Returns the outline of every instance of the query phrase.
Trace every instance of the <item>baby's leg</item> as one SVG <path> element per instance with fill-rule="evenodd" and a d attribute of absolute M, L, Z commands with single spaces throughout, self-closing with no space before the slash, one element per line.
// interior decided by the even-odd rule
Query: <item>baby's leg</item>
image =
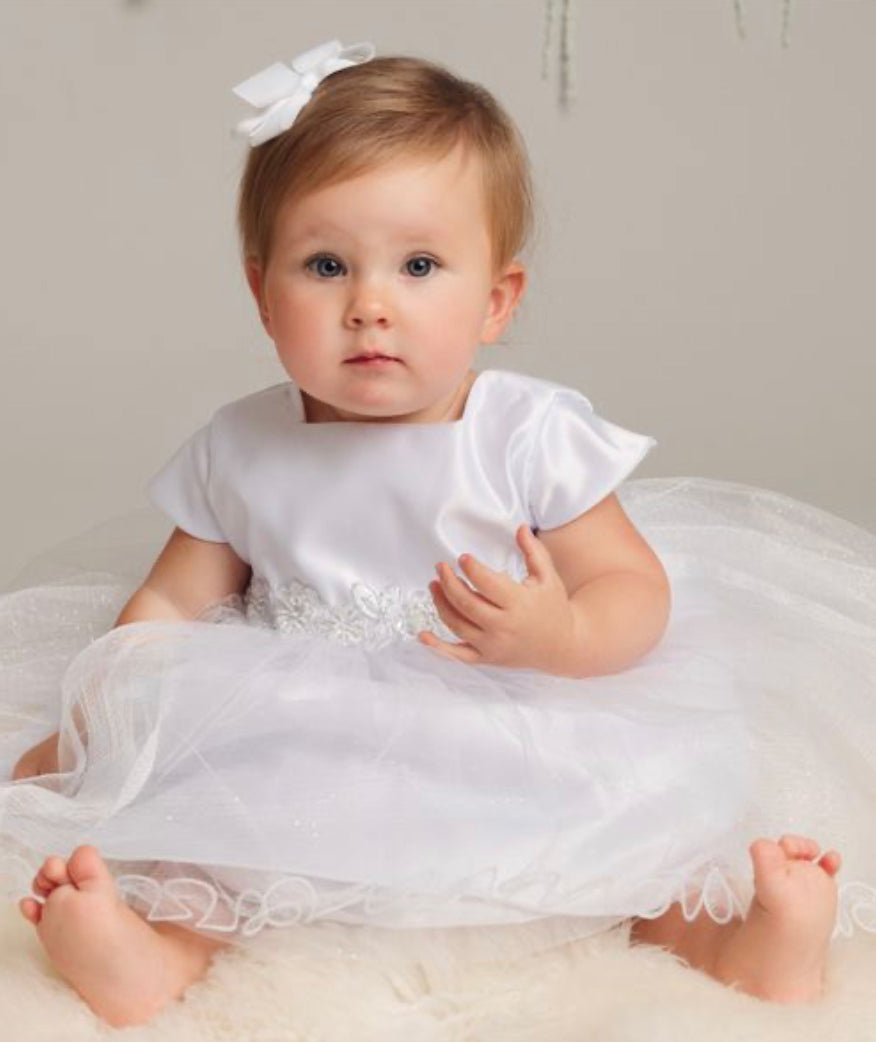
<path fill-rule="evenodd" d="M 693 921 L 686 920 L 678 903 L 674 903 L 667 912 L 655 919 L 634 918 L 630 936 L 631 943 L 647 943 L 666 948 L 682 958 L 691 967 L 713 976 L 717 953 L 742 924 L 743 920 L 738 916 L 723 924 L 716 922 L 704 911 Z"/>
<path fill-rule="evenodd" d="M 742 991 L 761 998 L 788 1003 L 813 1001 L 822 994 L 824 967 L 836 916 L 837 889 L 834 877 L 840 866 L 840 855 L 831 849 L 814 862 L 820 848 L 814 840 L 795 836 L 783 836 L 778 843 L 759 838 L 750 848 L 754 869 L 755 894 L 745 920 L 737 918 L 726 924 L 715 923 L 705 912 L 688 924 L 677 905 L 656 920 L 635 919 L 630 939 L 668 947 L 692 966 L 727 984 L 739 986 Z"/>
<path fill-rule="evenodd" d="M 23 915 L 35 925 L 39 938 L 56 969 L 71 984 L 95 1013 L 114 1027 L 146 1023 L 171 1000 L 180 997 L 189 985 L 203 976 L 215 951 L 226 944 L 172 923 L 148 923 L 118 897 L 113 878 L 95 847 L 80 845 L 66 862 L 60 857 L 48 857 L 33 881 L 34 894 L 44 899 L 43 903 L 27 897 L 19 903 Z"/>

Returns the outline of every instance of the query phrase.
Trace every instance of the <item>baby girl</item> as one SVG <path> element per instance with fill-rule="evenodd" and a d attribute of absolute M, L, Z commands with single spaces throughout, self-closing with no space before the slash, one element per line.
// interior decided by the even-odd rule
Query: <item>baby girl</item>
<path fill-rule="evenodd" d="M 110 1025 L 143 1024 L 205 974 L 216 951 L 258 925 L 239 900 L 226 926 L 139 910 L 121 892 L 123 861 L 151 865 L 138 878 L 166 896 L 169 879 L 198 877 L 214 896 L 256 894 L 264 913 L 268 881 L 306 881 L 308 917 L 388 926 L 538 923 L 541 916 L 569 916 L 586 932 L 627 921 L 633 941 L 664 946 L 718 981 L 777 1003 L 817 999 L 837 913 L 839 854 L 804 835 L 746 836 L 742 845 L 753 889 L 748 907 L 705 904 L 691 917 L 666 879 L 686 881 L 741 835 L 740 816 L 755 796 L 733 774 L 743 748 L 732 687 L 708 646 L 667 644 L 671 606 L 668 569 L 620 504 L 616 489 L 655 442 L 602 419 L 576 390 L 504 369 L 472 370 L 479 347 L 495 344 L 508 327 L 528 281 L 521 255 L 531 226 L 532 196 L 525 148 L 512 121 L 488 90 L 430 62 L 332 42 L 257 75 L 236 90 L 260 111 L 238 128 L 251 145 L 238 199 L 244 270 L 261 320 L 288 380 L 220 409 L 149 484 L 150 497 L 175 523 L 168 541 L 108 633 L 83 650 L 67 674 L 60 729 L 21 757 L 0 799 L 54 781 L 53 799 L 101 809 L 73 839 L 49 803 L 29 805 L 44 838 L 41 865 L 20 905 L 56 969 Z M 574 897 L 527 897 L 520 880 L 537 873 L 575 882 Z M 492 870 L 492 890 L 474 882 Z"/>

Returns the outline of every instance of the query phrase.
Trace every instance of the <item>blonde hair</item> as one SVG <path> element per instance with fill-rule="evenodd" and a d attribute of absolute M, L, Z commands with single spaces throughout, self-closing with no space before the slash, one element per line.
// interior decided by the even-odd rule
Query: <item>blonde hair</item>
<path fill-rule="evenodd" d="M 460 143 L 479 157 L 495 272 L 502 271 L 526 244 L 533 224 L 533 195 L 529 163 L 524 142 L 516 126 L 490 92 L 478 84 L 459 78 L 443 67 L 427 60 L 400 56 L 386 56 L 344 69 L 323 79 L 288 131 L 250 150 L 240 184 L 238 203 L 238 229 L 244 262 L 253 257 L 263 270 L 271 255 L 273 231 L 278 210 L 288 200 L 365 173 L 386 162 L 412 155 L 440 159 Z"/>

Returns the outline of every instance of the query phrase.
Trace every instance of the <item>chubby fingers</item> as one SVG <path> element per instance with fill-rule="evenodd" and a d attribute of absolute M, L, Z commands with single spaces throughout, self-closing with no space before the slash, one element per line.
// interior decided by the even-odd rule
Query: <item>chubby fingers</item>
<path fill-rule="evenodd" d="M 482 596 L 493 606 L 500 609 L 506 609 L 510 607 L 518 591 L 519 584 L 504 572 L 495 571 L 472 555 L 466 553 L 459 556 L 459 566 L 468 580 Z"/>
<path fill-rule="evenodd" d="M 465 642 L 460 644 L 451 644 L 441 640 L 433 633 L 425 630 L 418 635 L 421 642 L 457 660 L 470 663 L 481 660 L 480 640 L 502 614 L 512 588 L 517 585 L 510 577 L 492 570 L 469 554 L 463 554 L 459 559 L 460 568 L 474 588 L 464 581 L 443 561 L 436 565 L 438 580 L 430 583 L 429 588 L 438 614 L 450 630 Z"/>
<path fill-rule="evenodd" d="M 453 633 L 465 640 L 473 640 L 484 631 L 462 611 L 447 594 L 444 586 L 441 582 L 433 581 L 428 585 L 437 611 L 440 617 Z"/>
<path fill-rule="evenodd" d="M 476 640 L 483 632 L 453 606 L 444 593 L 440 582 L 434 581 L 428 585 L 438 614 L 447 627 L 457 636 L 461 638 L 463 643 L 450 643 L 441 639 L 431 631 L 425 630 L 418 634 L 420 642 L 450 658 L 470 663 L 480 660 L 480 653 L 471 641 Z"/>
<path fill-rule="evenodd" d="M 481 656 L 477 649 L 467 642 L 454 644 L 442 640 L 430 631 L 422 631 L 419 635 L 420 642 L 449 658 L 468 663 L 480 662 Z"/>
<path fill-rule="evenodd" d="M 516 539 L 523 556 L 530 577 L 537 580 L 545 580 L 555 573 L 555 569 L 551 555 L 547 548 L 535 535 L 529 525 L 521 524 L 516 531 Z"/>
<path fill-rule="evenodd" d="M 436 571 L 440 585 L 438 590 L 458 612 L 482 630 L 491 627 L 504 608 L 464 581 L 443 561 L 436 565 Z M 474 559 L 469 555 L 461 555 L 460 566 L 464 574 L 474 582 L 476 574 L 492 590 L 495 585 L 487 574 L 490 570 L 478 562 L 472 563 Z"/>

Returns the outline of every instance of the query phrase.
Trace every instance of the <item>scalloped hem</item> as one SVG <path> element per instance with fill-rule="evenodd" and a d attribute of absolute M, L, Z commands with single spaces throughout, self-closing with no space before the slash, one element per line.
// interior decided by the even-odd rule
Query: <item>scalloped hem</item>
<path fill-rule="evenodd" d="M 286 875 L 262 892 L 248 887 L 237 894 L 191 875 L 162 879 L 139 873 L 122 873 L 114 877 L 121 898 L 147 921 L 185 924 L 194 930 L 238 941 L 251 939 L 267 928 L 279 929 L 322 922 L 402 931 L 533 925 L 543 920 L 574 922 L 570 934 L 583 937 L 635 917 L 655 920 L 677 903 L 689 923 L 703 912 L 721 925 L 746 914 L 754 890 L 749 880 L 741 881 L 712 859 L 694 869 L 650 878 L 612 897 L 603 887 L 603 911 L 594 911 L 596 887 L 592 884 L 579 888 L 577 906 L 589 905 L 590 912 L 577 911 L 573 893 L 557 897 L 557 877 L 521 876 L 476 895 L 471 880 L 444 894 L 388 894 L 384 888 L 368 884 L 337 885 L 334 894 L 318 893 L 310 878 Z M 876 886 L 857 880 L 839 884 L 837 916 L 831 939 L 852 937 L 857 930 L 876 934 Z M 0 888 L 10 900 L 31 895 L 31 881 L 40 863 L 15 854 L 0 855 Z M 541 905 L 523 904 L 519 895 L 526 891 L 527 902 L 532 902 L 534 886 L 545 887 Z"/>

